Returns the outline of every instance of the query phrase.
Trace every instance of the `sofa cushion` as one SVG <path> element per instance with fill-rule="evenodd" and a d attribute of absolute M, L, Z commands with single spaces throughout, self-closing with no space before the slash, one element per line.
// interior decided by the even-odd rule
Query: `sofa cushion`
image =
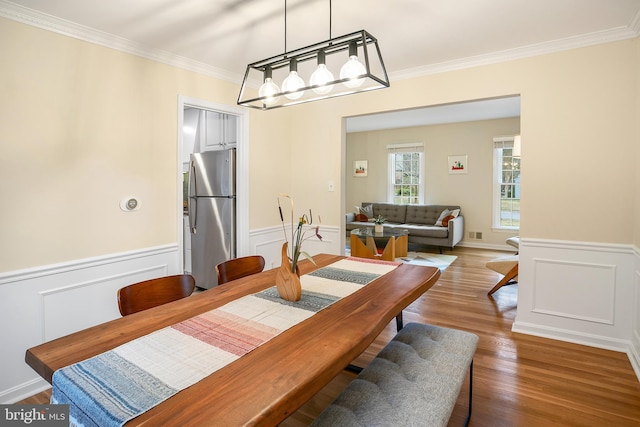
<path fill-rule="evenodd" d="M 397 205 L 389 203 L 373 203 L 373 217 L 378 217 L 376 216 L 381 215 L 387 222 L 401 224 L 405 222 L 406 217 L 407 205 Z"/>
<path fill-rule="evenodd" d="M 460 209 L 459 206 L 429 205 L 407 205 L 406 223 L 413 224 L 423 224 L 433 226 L 436 222 L 444 209 L 454 210 L 455 209 Z"/>
<path fill-rule="evenodd" d="M 399 229 L 406 230 L 409 232 L 409 237 L 422 237 L 443 238 L 447 239 L 448 235 L 448 228 L 444 227 L 430 225 L 419 225 L 403 224 L 402 226 L 398 226 Z"/>

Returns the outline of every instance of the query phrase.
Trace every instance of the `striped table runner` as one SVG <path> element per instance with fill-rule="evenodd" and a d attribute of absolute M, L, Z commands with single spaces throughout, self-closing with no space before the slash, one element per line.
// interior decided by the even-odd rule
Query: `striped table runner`
<path fill-rule="evenodd" d="M 79 426 L 119 426 L 152 408 L 181 390 L 194 384 L 340 299 L 349 295 L 381 276 L 397 268 L 398 263 L 356 258 L 346 258 L 301 277 L 302 297 L 299 302 L 290 302 L 280 298 L 275 286 L 254 294 L 243 297 L 218 308 L 139 338 L 99 355 L 56 371 L 52 381 L 53 388 L 51 404 L 70 404 L 71 424 Z"/>

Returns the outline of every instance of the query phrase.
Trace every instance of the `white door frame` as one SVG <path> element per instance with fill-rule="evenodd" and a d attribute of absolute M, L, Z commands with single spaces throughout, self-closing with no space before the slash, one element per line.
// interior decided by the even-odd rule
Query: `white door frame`
<path fill-rule="evenodd" d="M 178 100 L 177 170 L 177 198 L 176 203 L 178 218 L 178 232 L 179 260 L 178 264 L 180 271 L 184 271 L 184 243 L 183 220 L 183 158 L 183 138 L 184 110 L 185 106 L 208 110 L 236 116 L 238 121 L 237 125 L 236 166 L 236 240 L 237 257 L 249 255 L 249 180 L 248 113 L 247 109 L 216 103 L 210 101 L 179 95 Z"/>

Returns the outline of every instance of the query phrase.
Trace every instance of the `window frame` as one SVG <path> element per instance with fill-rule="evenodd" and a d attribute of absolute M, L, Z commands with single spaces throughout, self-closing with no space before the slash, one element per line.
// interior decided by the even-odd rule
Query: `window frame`
<path fill-rule="evenodd" d="M 520 211 L 519 207 L 521 198 L 521 164 L 519 159 L 517 168 L 506 169 L 509 171 L 518 171 L 518 177 L 511 182 L 504 182 L 503 179 L 505 170 L 504 167 L 504 150 L 507 149 L 513 150 L 515 136 L 497 137 L 493 139 L 493 180 L 492 203 L 492 229 L 498 231 L 520 231 Z M 513 194 L 519 197 L 511 197 L 512 200 L 518 200 L 518 210 L 511 209 L 507 211 L 502 208 L 503 197 L 502 196 L 502 189 L 503 185 L 513 186 Z M 509 212 L 513 218 L 513 212 L 518 212 L 518 225 L 503 225 L 502 220 L 503 212 Z M 520 158 L 511 156 L 512 159 Z"/>
<path fill-rule="evenodd" d="M 395 204 L 424 204 L 424 165 L 425 161 L 424 156 L 424 143 L 403 143 L 401 144 L 393 144 L 387 145 L 388 154 L 387 157 L 388 168 L 387 185 L 387 202 Z M 399 203 L 394 202 L 396 197 L 395 192 L 396 185 L 395 181 L 396 171 L 396 154 L 406 154 L 408 153 L 418 153 L 418 183 L 417 194 L 418 200 L 414 203 L 410 201 Z M 398 196 L 401 197 L 414 197 L 412 196 Z"/>

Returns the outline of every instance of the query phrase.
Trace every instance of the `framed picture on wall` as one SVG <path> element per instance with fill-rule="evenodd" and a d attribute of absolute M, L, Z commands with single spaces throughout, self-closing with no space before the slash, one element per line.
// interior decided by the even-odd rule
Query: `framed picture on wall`
<path fill-rule="evenodd" d="M 368 172 L 368 161 L 366 160 L 358 160 L 353 162 L 353 176 L 360 177 L 366 177 Z"/>
<path fill-rule="evenodd" d="M 448 168 L 449 174 L 466 174 L 468 169 L 468 155 L 452 155 L 448 157 Z"/>

